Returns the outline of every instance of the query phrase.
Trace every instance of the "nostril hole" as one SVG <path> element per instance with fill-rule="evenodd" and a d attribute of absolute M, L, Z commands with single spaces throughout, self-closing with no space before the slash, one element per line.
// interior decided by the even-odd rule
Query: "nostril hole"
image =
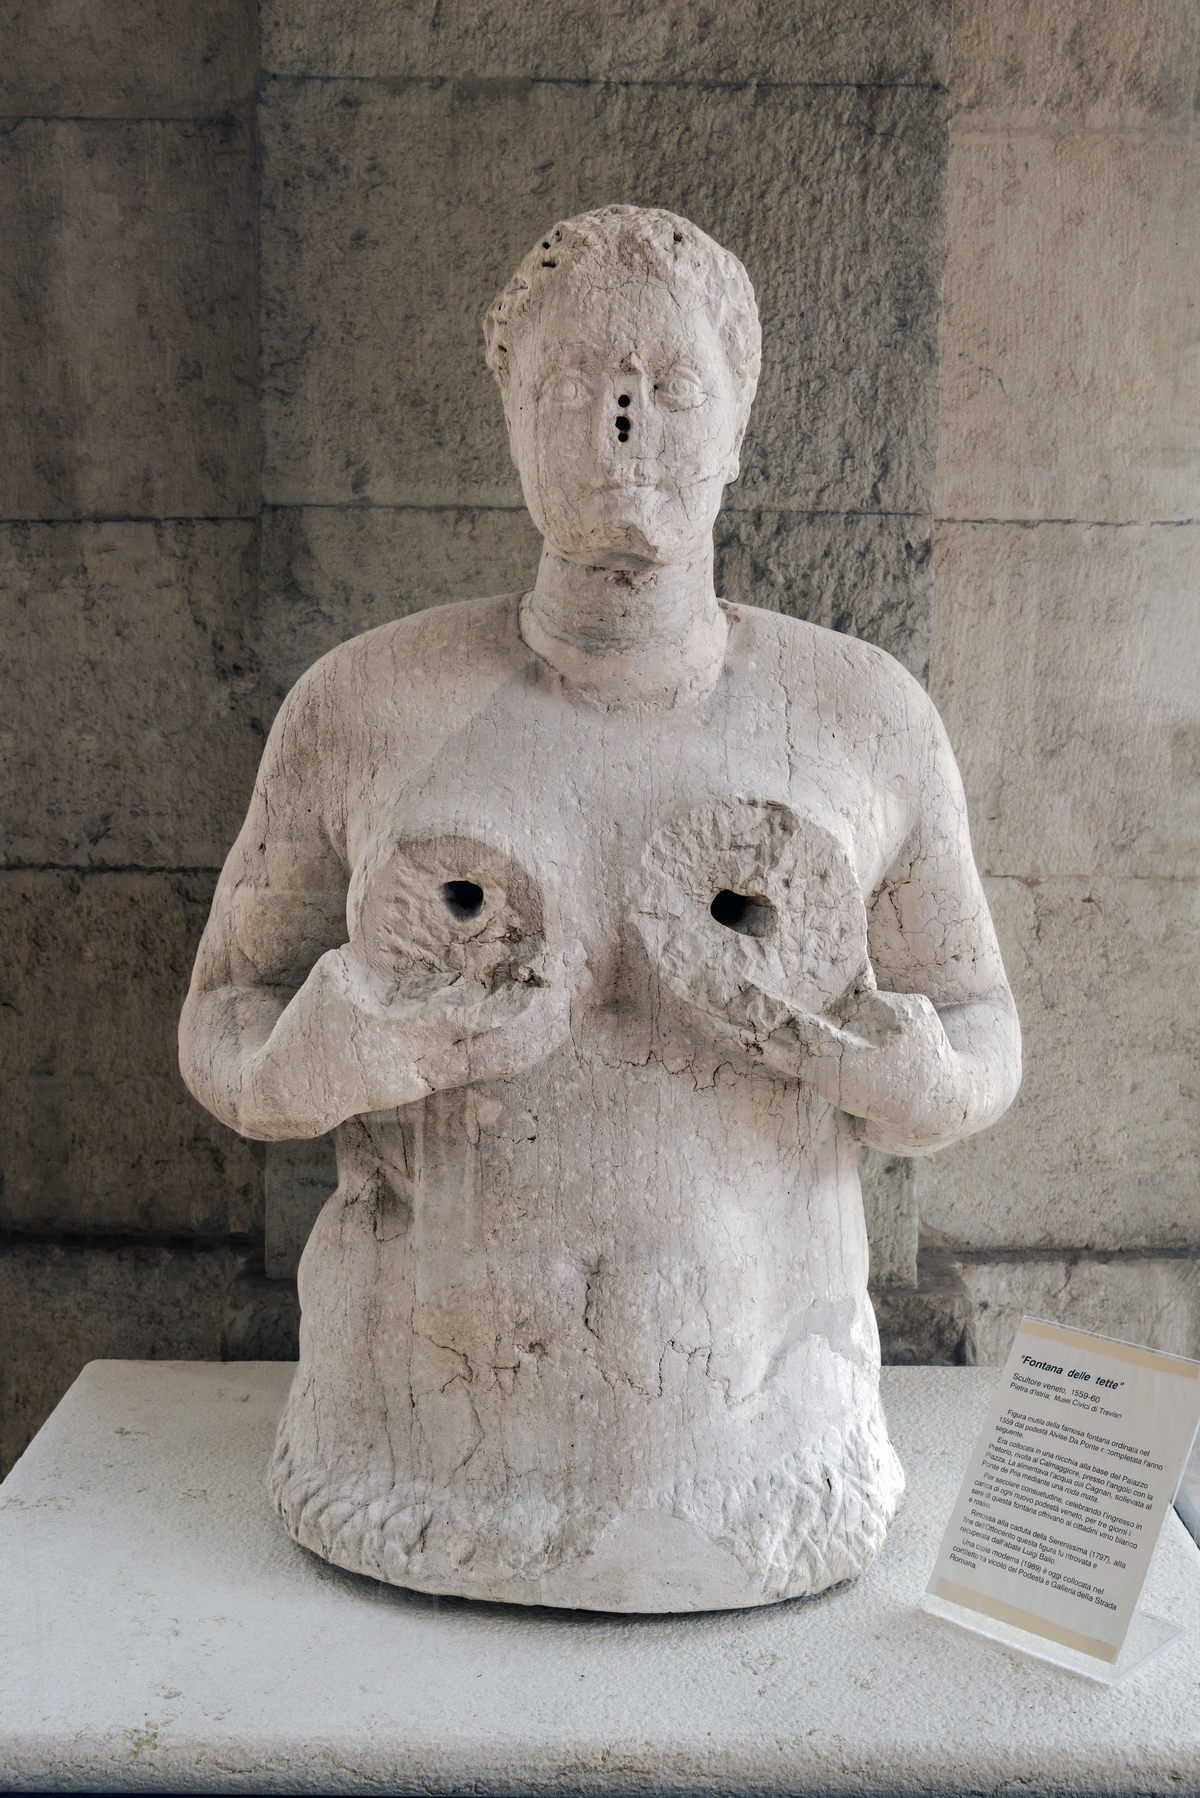
<path fill-rule="evenodd" d="M 622 408 L 628 407 L 631 402 L 631 396 L 626 394 L 618 396 L 617 404 Z"/>
<path fill-rule="evenodd" d="M 442 886 L 442 896 L 452 916 L 461 921 L 468 920 L 478 915 L 482 908 L 484 895 L 481 887 L 472 881 L 464 880 L 451 880 Z"/>
<path fill-rule="evenodd" d="M 773 932 L 776 920 L 775 908 L 768 900 L 738 893 L 726 889 L 717 893 L 710 906 L 711 915 L 722 926 L 751 937 L 764 938 Z"/>

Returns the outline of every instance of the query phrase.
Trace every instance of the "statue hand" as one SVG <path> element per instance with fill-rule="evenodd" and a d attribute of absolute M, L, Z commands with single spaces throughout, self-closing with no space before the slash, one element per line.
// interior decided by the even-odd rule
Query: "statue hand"
<path fill-rule="evenodd" d="M 926 995 L 920 993 L 896 994 L 870 989 L 849 994 L 833 1016 L 794 1011 L 770 1032 L 763 1044 L 764 1060 L 794 1063 L 798 1057 L 815 1064 L 836 1066 L 847 1080 L 859 1069 L 863 1080 L 878 1081 L 886 1068 L 891 1077 L 927 1079 L 934 1075 L 943 1050 L 950 1050 L 938 1012 Z"/>
<path fill-rule="evenodd" d="M 323 954 L 289 1004 L 248 1071 L 255 1114 L 302 1120 L 308 1134 L 320 1134 L 352 1115 L 394 1108 L 416 1101 L 432 1091 L 504 1076 L 543 1059 L 567 1036 L 571 1001 L 585 986 L 587 975 L 582 950 L 544 951 L 494 990 L 461 978 L 415 999 L 390 990 L 354 945 Z"/>
<path fill-rule="evenodd" d="M 491 988 L 461 979 L 434 992 L 413 1010 L 409 1027 L 414 1041 L 413 1065 L 427 1092 L 506 1077 L 540 1062 L 568 1038 L 571 1005 L 591 984 L 583 949 L 575 944 L 565 949 L 541 951 L 530 963 L 516 970 L 512 980 Z"/>
<path fill-rule="evenodd" d="M 964 1087 L 966 1072 L 934 1004 L 922 993 L 889 993 L 870 990 L 852 995 L 833 1018 L 796 1013 L 774 1030 L 762 1045 L 764 1063 L 779 1072 L 791 1072 L 841 1110 L 889 1130 L 900 1131 L 917 1151 L 945 1139 L 947 1130 L 964 1121 L 972 1096 Z M 912 1134 L 916 1119 L 929 1119 L 929 1145 Z"/>

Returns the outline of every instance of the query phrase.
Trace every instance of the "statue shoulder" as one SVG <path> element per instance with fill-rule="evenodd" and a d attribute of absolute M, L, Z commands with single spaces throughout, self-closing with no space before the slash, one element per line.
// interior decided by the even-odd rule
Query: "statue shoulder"
<path fill-rule="evenodd" d="M 283 709 L 299 718 L 323 719 L 328 727 L 340 719 L 361 718 L 376 698 L 394 700 L 405 690 L 436 681 L 452 668 L 461 674 L 465 667 L 483 670 L 511 655 L 518 638 L 517 611 L 520 595 L 511 593 L 502 596 L 435 603 L 382 624 L 334 646 L 308 668 L 288 694 Z"/>
<path fill-rule="evenodd" d="M 757 607 L 731 604 L 726 607 L 747 648 L 757 659 L 769 654 L 784 671 L 789 689 L 799 698 L 805 698 L 815 690 L 835 695 L 841 703 L 899 723 L 924 724 L 937 717 L 931 700 L 918 679 L 892 654 L 867 641 L 799 618 Z"/>

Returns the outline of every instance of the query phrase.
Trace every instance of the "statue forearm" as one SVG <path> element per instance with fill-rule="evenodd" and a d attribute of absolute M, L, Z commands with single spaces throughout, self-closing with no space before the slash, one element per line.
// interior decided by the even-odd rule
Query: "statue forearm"
<path fill-rule="evenodd" d="M 433 1085 L 416 1071 L 411 1007 L 398 1007 L 391 1013 L 354 1001 L 346 991 L 340 951 L 320 959 L 304 984 L 287 1002 L 268 990 L 224 986 L 189 998 L 180 1026 L 181 1069 L 191 1092 L 229 1127 L 254 1140 L 300 1139 L 324 1134 L 349 1117 L 365 1111 L 403 1105 L 427 1096 Z"/>
<path fill-rule="evenodd" d="M 326 1081 L 319 1080 L 310 1055 L 295 1055 L 295 1045 L 283 1040 L 294 1032 L 280 1026 L 292 1008 L 269 988 L 225 986 L 191 995 L 180 1020 L 180 1065 L 188 1090 L 229 1128 L 260 1143 L 320 1135 L 341 1121 L 333 1113 Z"/>
<path fill-rule="evenodd" d="M 496 990 L 459 980 L 416 1001 L 382 990 L 349 948 L 326 952 L 288 1003 L 268 990 L 223 986 L 189 997 L 180 1026 L 181 1068 L 192 1094 L 232 1129 L 257 1140 L 297 1139 L 324 1134 L 351 1116 L 413 1104 L 433 1092 L 504 1076 L 543 1059 L 567 1036 L 571 1000 L 586 984 L 586 968 L 577 952 L 541 957 L 525 982 L 517 980 Z"/>
<path fill-rule="evenodd" d="M 1021 1073 L 1020 1032 L 1012 1002 L 1007 997 L 947 1007 L 940 1012 L 921 994 L 868 994 L 840 1028 L 822 1020 L 792 1020 L 771 1036 L 765 1050 L 767 1060 L 782 1071 L 783 1066 L 857 1121 L 856 1134 L 868 1146 L 890 1154 L 929 1154 L 993 1123 L 1008 1108 L 1019 1086 Z"/>
<path fill-rule="evenodd" d="M 264 1047 L 285 1007 L 285 1000 L 269 990 L 226 985 L 203 991 L 192 991 L 185 1004 L 179 1026 L 180 1069 L 185 1083 L 195 1098 L 224 1123 L 241 1134 L 261 1140 L 270 1140 L 306 1132 L 271 1129 L 247 1102 L 246 1089 L 249 1070 Z"/>

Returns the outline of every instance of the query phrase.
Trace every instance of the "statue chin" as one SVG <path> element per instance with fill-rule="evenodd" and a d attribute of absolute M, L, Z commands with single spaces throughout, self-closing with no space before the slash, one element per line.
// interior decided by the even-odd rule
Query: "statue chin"
<path fill-rule="evenodd" d="M 671 530 L 651 503 L 621 494 L 591 506 L 557 528 L 551 521 L 542 533 L 548 547 L 572 565 L 584 568 L 625 569 L 635 573 L 693 559 L 707 547 L 707 538 L 697 546 L 689 534 Z"/>
<path fill-rule="evenodd" d="M 533 514 L 547 546 L 576 567 L 628 568 L 632 573 L 705 560 L 711 551 L 712 531 L 722 489 L 717 484 L 709 516 L 707 511 L 698 530 L 695 516 L 685 509 L 683 491 L 654 485 L 622 486 L 590 491 L 581 497 L 578 505 L 559 515 Z"/>

